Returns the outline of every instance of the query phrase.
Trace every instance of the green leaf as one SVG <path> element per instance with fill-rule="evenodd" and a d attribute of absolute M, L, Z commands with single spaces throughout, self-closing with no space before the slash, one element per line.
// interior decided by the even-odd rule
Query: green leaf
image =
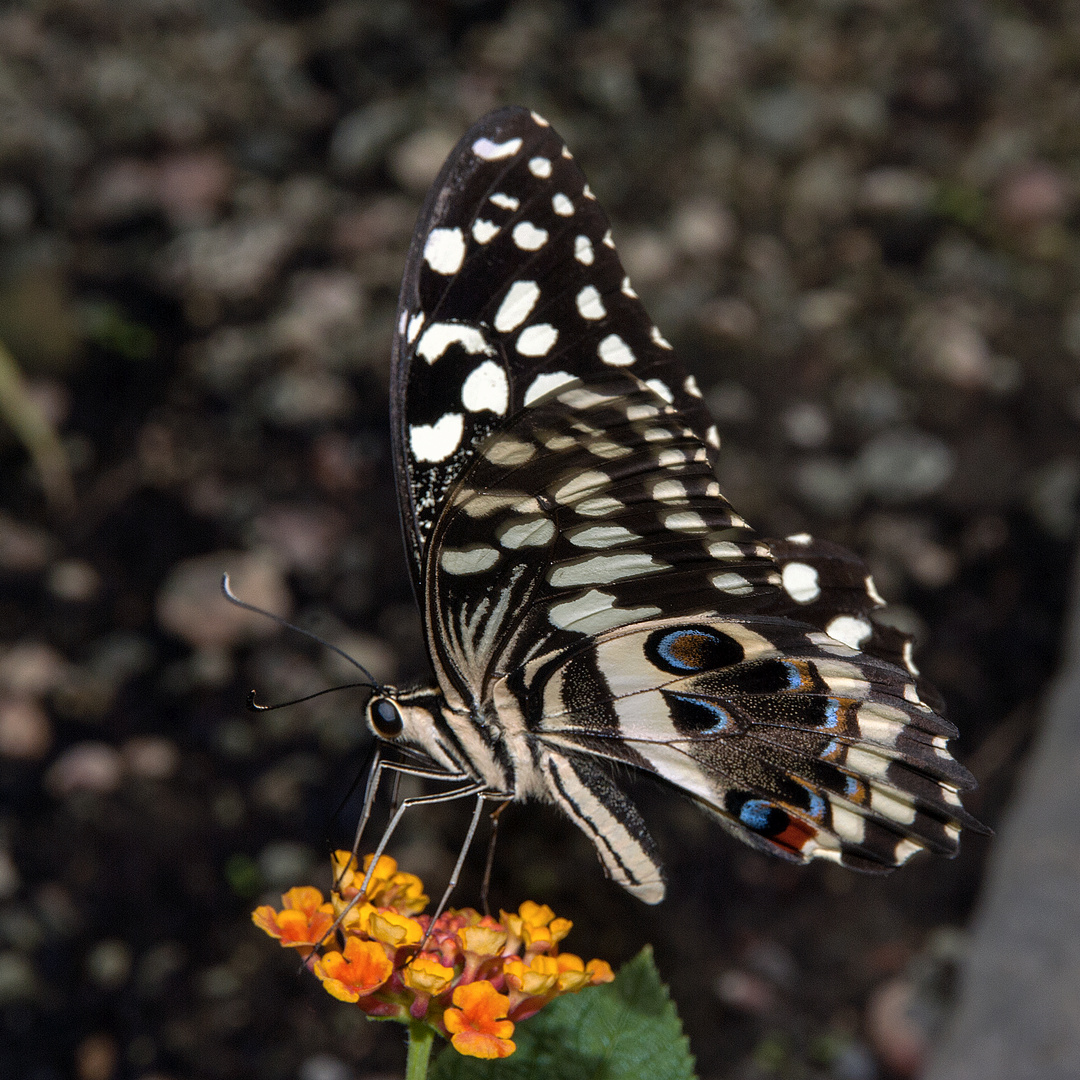
<path fill-rule="evenodd" d="M 676 1010 L 653 962 L 651 948 L 647 948 L 622 968 L 614 982 L 558 998 L 534 1017 L 517 1026 L 513 1037 L 518 1049 L 507 1059 L 487 1061 L 462 1056 L 448 1046 L 438 1057 L 430 1073 L 431 1080 L 694 1080 L 694 1062 Z"/>

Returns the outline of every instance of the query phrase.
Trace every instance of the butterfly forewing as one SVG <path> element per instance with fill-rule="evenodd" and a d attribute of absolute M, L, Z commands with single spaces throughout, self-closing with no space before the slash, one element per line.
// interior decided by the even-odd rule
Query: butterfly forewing
<path fill-rule="evenodd" d="M 412 243 L 401 290 L 392 370 L 393 426 L 402 513 L 416 579 L 424 584 L 422 552 L 452 483 L 465 470 L 478 443 L 567 376 L 599 382 L 630 369 L 674 406 L 712 455 L 719 442 L 700 395 L 634 294 L 615 251 L 607 219 L 561 139 L 548 125 L 524 109 L 506 109 L 491 115 L 470 131 L 452 152 L 431 191 Z"/>
<path fill-rule="evenodd" d="M 592 839 L 608 874 L 650 903 L 664 895 L 659 858 L 638 813 L 614 780 L 613 762 L 633 766 L 678 786 L 750 844 L 800 862 L 819 856 L 863 869 L 889 869 L 922 849 L 953 854 L 961 825 L 979 827 L 960 805 L 958 793 L 973 782 L 945 748 L 955 731 L 935 710 L 939 700 L 916 676 L 907 637 L 872 618 L 881 601 L 863 564 L 844 549 L 803 536 L 765 542 L 732 510 L 713 475 L 718 438 L 698 392 L 636 297 L 614 250 L 609 224 L 563 143 L 546 122 L 523 109 L 492 113 L 466 135 L 445 164 L 420 217 L 402 287 L 393 362 L 393 430 L 401 511 L 429 648 L 446 711 L 437 718 L 442 748 L 453 742 L 463 769 L 515 798 L 540 797 L 558 804 Z"/>

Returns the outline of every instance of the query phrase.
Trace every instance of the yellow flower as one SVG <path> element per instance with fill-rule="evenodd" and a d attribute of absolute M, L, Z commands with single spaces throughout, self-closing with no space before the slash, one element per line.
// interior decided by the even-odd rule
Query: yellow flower
<path fill-rule="evenodd" d="M 509 998 L 497 992 L 490 981 L 482 980 L 455 988 L 452 999 L 454 1008 L 447 1009 L 443 1018 L 447 1031 L 451 1033 L 451 1043 L 463 1055 L 487 1059 L 507 1057 L 515 1051 L 517 1045 L 509 1039 L 514 1030 L 514 1023 L 507 1018 Z"/>
<path fill-rule="evenodd" d="M 458 931 L 458 937 L 464 949 L 479 956 L 490 957 L 499 955 L 507 941 L 507 931 L 490 927 L 478 926 L 468 926 Z"/>
<path fill-rule="evenodd" d="M 418 944 L 423 937 L 424 931 L 420 923 L 415 920 L 399 914 L 389 909 L 377 909 L 368 917 L 368 934 L 374 939 L 396 948 Z"/>
<path fill-rule="evenodd" d="M 421 954 L 403 969 L 402 978 L 405 985 L 413 991 L 429 995 L 438 995 L 450 984 L 455 974 L 454 968 L 442 966 L 436 959 Z"/>
<path fill-rule="evenodd" d="M 528 964 L 521 960 L 514 959 L 506 962 L 503 967 L 504 974 L 509 987 L 528 996 L 539 996 L 545 994 L 555 985 L 559 972 L 557 960 L 547 956 L 539 955 L 532 958 Z"/>
<path fill-rule="evenodd" d="M 283 946 L 297 948 L 305 955 L 326 938 L 333 924 L 334 918 L 332 903 L 323 903 L 321 891 L 309 885 L 291 889 L 282 896 L 283 910 L 279 913 L 267 905 L 260 906 L 252 914 L 252 921 L 267 934 L 280 940 Z"/>

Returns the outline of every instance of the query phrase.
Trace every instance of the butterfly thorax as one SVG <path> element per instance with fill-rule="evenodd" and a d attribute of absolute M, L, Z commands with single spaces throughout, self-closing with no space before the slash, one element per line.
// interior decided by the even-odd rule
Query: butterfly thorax
<path fill-rule="evenodd" d="M 425 688 L 402 691 L 388 686 L 367 705 L 368 728 L 381 740 L 422 753 L 445 772 L 483 782 L 493 791 L 515 792 L 520 800 L 530 795 L 528 753 L 522 753 L 522 731 L 508 732 L 493 708 L 484 709 L 483 714 L 452 708 L 440 690 Z"/>

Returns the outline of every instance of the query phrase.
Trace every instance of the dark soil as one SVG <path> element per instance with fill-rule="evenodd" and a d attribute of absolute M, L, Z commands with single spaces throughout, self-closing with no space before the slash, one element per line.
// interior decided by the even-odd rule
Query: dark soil
<path fill-rule="evenodd" d="M 1068 4 L 827 0 L 706 4 L 157 0 L 27 0 L 0 13 L 0 337 L 25 373 L 29 395 L 58 426 L 75 479 L 75 512 L 50 507 L 23 445 L 3 427 L 0 451 L 0 1076 L 17 1078 L 341 1080 L 401 1074 L 403 1034 L 333 1000 L 249 922 L 251 908 L 296 883 L 327 884 L 330 847 L 348 844 L 357 809 L 352 787 L 371 749 L 355 689 L 268 714 L 245 711 L 248 690 L 272 703 L 351 679 L 347 668 L 319 646 L 228 608 L 215 592 L 223 568 L 245 598 L 290 615 L 398 684 L 430 677 L 395 516 L 386 386 L 396 290 L 417 209 L 448 148 L 487 109 L 516 102 L 542 111 L 566 138 L 612 218 L 623 261 L 653 316 L 704 387 L 724 439 L 719 478 L 732 503 L 766 536 L 809 530 L 862 552 L 961 732 L 955 751 L 981 783 L 966 805 L 992 827 L 1006 807 L 1055 659 L 1080 488 L 1080 143 L 1080 9 Z M 648 909 L 605 880 L 585 837 L 547 808 L 513 806 L 503 818 L 492 900 L 511 909 L 530 897 L 575 920 L 569 948 L 619 964 L 650 941 L 684 1019 L 703 1078 L 915 1076 L 949 1009 L 950 988 L 991 842 L 972 836 L 954 862 L 923 858 L 880 880 L 828 867 L 795 868 L 750 852 L 669 792 L 641 784 L 639 800 L 667 859 L 669 900 Z M 466 827 L 461 811 L 441 809 L 408 818 L 393 852 L 437 891 Z M 472 855 L 456 902 L 476 903 L 483 846 Z"/>

